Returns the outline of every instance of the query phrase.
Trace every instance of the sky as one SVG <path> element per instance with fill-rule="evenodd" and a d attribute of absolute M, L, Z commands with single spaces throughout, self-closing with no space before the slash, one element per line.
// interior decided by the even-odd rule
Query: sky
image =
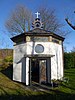
<path fill-rule="evenodd" d="M 28 8 L 32 10 L 33 14 L 35 14 L 36 13 L 38 8 L 43 5 L 44 5 L 48 8 L 53 9 L 55 9 L 55 13 L 57 17 L 61 24 L 62 22 L 65 26 L 63 30 L 67 30 L 65 31 L 69 30 L 70 32 L 66 37 L 65 41 L 64 42 L 64 46 L 66 47 L 66 51 L 70 52 L 71 51 L 74 46 L 75 48 L 75 30 L 74 30 L 66 23 L 65 18 L 68 17 L 72 24 L 75 25 L 75 12 L 74 14 L 75 8 L 75 0 L 0 0 L 0 48 L 13 48 L 13 42 L 11 40 L 5 27 L 5 23 L 7 19 L 8 19 L 11 14 L 11 13 L 17 5 L 23 4 L 24 5 Z"/>

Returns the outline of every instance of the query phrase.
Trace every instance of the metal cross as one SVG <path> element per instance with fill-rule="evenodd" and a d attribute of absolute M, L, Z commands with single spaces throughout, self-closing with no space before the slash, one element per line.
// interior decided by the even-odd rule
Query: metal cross
<path fill-rule="evenodd" d="M 40 14 L 40 13 L 37 12 L 38 13 L 34 13 L 37 15 L 37 19 Z"/>

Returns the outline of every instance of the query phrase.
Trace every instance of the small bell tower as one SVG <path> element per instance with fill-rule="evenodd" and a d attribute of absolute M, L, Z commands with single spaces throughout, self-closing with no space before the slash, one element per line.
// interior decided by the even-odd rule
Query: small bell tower
<path fill-rule="evenodd" d="M 43 28 L 43 24 L 38 16 L 41 14 L 37 12 L 38 13 L 35 13 L 37 16 L 33 23 L 32 22 L 32 27 L 35 28 Z"/>

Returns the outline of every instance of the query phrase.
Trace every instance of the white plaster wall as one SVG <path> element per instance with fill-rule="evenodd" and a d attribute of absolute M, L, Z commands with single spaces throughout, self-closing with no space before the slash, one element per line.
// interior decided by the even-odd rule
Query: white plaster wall
<path fill-rule="evenodd" d="M 27 56 L 26 61 L 26 85 L 29 85 L 29 58 Z"/>
<path fill-rule="evenodd" d="M 26 61 L 26 59 L 24 59 L 24 55 L 27 54 L 25 55 L 37 54 L 39 54 L 35 52 L 35 47 L 37 44 L 42 44 L 44 47 L 44 52 L 40 54 L 48 54 L 53 55 L 55 56 L 51 57 L 51 79 L 59 79 L 63 77 L 63 66 L 62 51 L 62 45 L 51 42 L 40 42 L 42 43 L 38 42 L 35 42 L 33 46 L 33 42 L 28 42 L 26 43 L 25 43 L 14 46 L 14 53 L 13 58 L 14 56 L 13 65 L 13 80 L 15 80 L 21 82 L 25 82 L 27 85 L 28 83 L 27 79 L 28 80 L 26 77 L 28 77 L 29 74 L 26 73 L 28 73 L 28 69 L 26 69 L 26 65 L 22 65 L 24 61 Z M 33 47 L 34 49 L 32 49 Z"/>
<path fill-rule="evenodd" d="M 14 62 L 13 67 L 13 80 L 21 82 L 21 69 L 22 63 L 16 64 Z"/>
<path fill-rule="evenodd" d="M 63 55 L 62 46 L 60 46 L 58 52 L 58 62 L 59 60 L 58 65 L 59 66 L 58 73 L 58 79 L 59 79 L 63 77 Z"/>
<path fill-rule="evenodd" d="M 27 42 L 27 54 L 30 54 L 31 55 L 33 51 L 33 54 L 40 54 L 40 53 L 37 53 L 35 52 L 35 47 L 37 44 L 42 44 L 44 46 L 44 52 L 42 53 L 41 54 L 50 54 L 53 55 L 53 52 L 52 52 L 52 46 L 50 42 L 36 42 L 33 44 L 33 42 Z M 34 48 L 32 49 L 32 48 Z M 33 50 L 34 49 L 34 50 Z"/>
<path fill-rule="evenodd" d="M 25 82 L 26 78 L 25 80 L 26 74 L 23 74 L 26 72 L 23 70 L 27 69 L 25 67 L 25 60 L 24 56 L 26 53 L 26 45 L 27 44 L 24 43 L 14 46 L 13 57 L 13 80 L 21 82 Z"/>
<path fill-rule="evenodd" d="M 35 44 L 34 44 L 34 50 L 33 50 L 33 54 L 38 54 L 38 53 L 35 52 L 35 47 L 37 44 L 42 44 L 44 46 L 44 52 L 42 53 L 41 54 L 50 54 L 50 55 L 54 55 L 53 57 L 51 57 L 51 79 L 59 79 L 63 77 L 63 59 L 62 59 L 63 57 L 62 57 L 62 45 L 56 43 L 53 43 L 53 42 L 41 42 L 41 43 L 40 42 L 35 42 Z M 33 42 L 27 42 L 27 54 L 32 54 Z M 39 54 L 40 54 L 40 53 Z"/>
<path fill-rule="evenodd" d="M 52 48 L 52 52 L 53 52 L 55 56 L 51 58 L 51 79 L 61 79 L 63 76 L 63 59 L 62 55 L 63 57 L 62 52 L 62 45 L 57 44 L 55 43 L 51 43 L 52 46 L 53 44 Z"/>
<path fill-rule="evenodd" d="M 17 63 L 23 58 L 26 53 L 26 45 L 27 44 L 24 43 L 14 46 L 14 62 Z"/>

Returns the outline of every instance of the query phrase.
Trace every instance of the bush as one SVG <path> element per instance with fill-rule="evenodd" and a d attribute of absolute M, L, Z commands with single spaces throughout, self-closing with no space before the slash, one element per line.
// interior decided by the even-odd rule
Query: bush
<path fill-rule="evenodd" d="M 13 57 L 11 56 L 7 56 L 4 60 L 4 62 L 12 63 L 13 61 Z"/>
<path fill-rule="evenodd" d="M 69 53 L 64 53 L 64 68 L 68 69 L 73 68 L 75 67 L 75 52 L 71 52 Z"/>
<path fill-rule="evenodd" d="M 5 69 L 11 65 L 12 65 L 13 61 L 13 57 L 12 56 L 8 56 L 3 59 L 2 60 L 0 63 L 1 65 L 0 66 L 0 70 L 4 70 Z"/>

